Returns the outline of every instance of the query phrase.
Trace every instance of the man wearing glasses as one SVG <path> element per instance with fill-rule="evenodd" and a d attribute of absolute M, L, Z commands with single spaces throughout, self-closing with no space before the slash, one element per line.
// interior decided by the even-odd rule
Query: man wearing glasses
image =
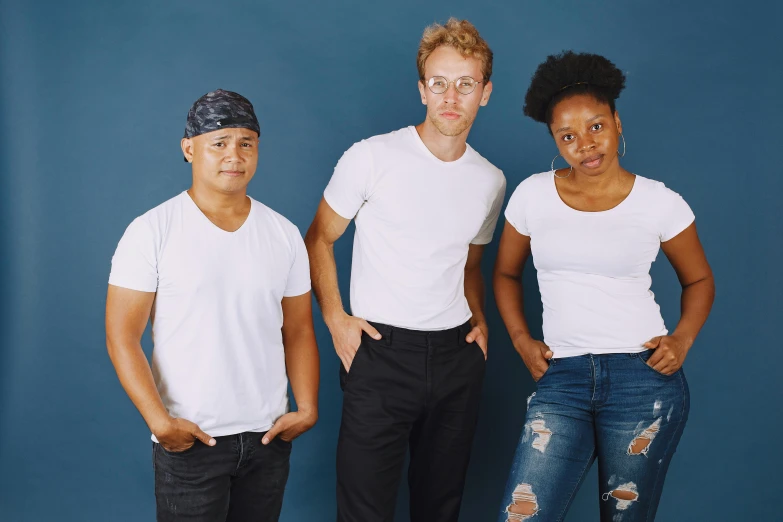
<path fill-rule="evenodd" d="M 337 455 L 338 522 L 392 521 L 405 450 L 410 447 L 409 485 L 411 521 L 457 521 L 477 416 L 487 350 L 487 327 L 483 310 L 484 285 L 479 268 L 484 245 L 490 242 L 503 202 L 506 182 L 502 173 L 465 143 L 479 107 L 487 104 L 491 93 L 492 52 L 471 23 L 454 19 L 426 28 L 418 50 L 419 90 L 427 112 L 425 122 L 354 144 L 339 160 L 305 240 L 309 251 L 313 286 L 340 360 L 344 400 Z M 333 245 L 353 218 L 356 224 L 350 291 L 351 316 L 344 309 L 338 287 Z"/>

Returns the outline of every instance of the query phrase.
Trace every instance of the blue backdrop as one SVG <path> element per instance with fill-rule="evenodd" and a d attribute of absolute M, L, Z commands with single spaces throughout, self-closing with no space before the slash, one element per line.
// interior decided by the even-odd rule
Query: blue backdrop
<path fill-rule="evenodd" d="M 149 432 L 119 384 L 106 353 L 103 316 L 110 257 L 131 219 L 188 187 L 191 174 L 178 149 L 187 111 L 194 99 L 218 87 L 242 92 L 255 104 L 262 126 L 259 168 L 249 194 L 289 217 L 304 234 L 338 157 L 355 141 L 422 121 L 424 114 L 416 87 L 415 53 L 423 27 L 452 15 L 472 20 L 495 51 L 494 93 L 488 106 L 482 109 L 470 137 L 471 145 L 506 173 L 510 193 L 527 175 L 547 169 L 556 150 L 545 128 L 523 117 L 521 109 L 529 77 L 546 55 L 565 49 L 603 53 L 627 72 L 627 87 L 618 104 L 628 142 L 627 169 L 665 182 L 691 204 L 718 285 L 713 314 L 685 364 L 692 391 L 692 414 L 665 485 L 659 521 L 781 520 L 781 367 L 778 363 L 781 279 L 781 120 L 780 3 L 759 1 L 551 2 L 405 1 L 378 3 L 350 0 L 322 2 L 201 1 L 69 2 L 0 0 L 0 166 L 2 170 L 0 402 L 0 520 L 7 521 L 146 521 L 155 518 Z M 512 348 L 489 292 L 490 353 L 482 408 L 461 518 L 465 522 L 494 521 L 533 382 Z M 321 418 L 315 429 L 296 441 L 282 519 L 286 522 L 334 520 L 335 452 L 341 404 L 336 357 L 318 311 L 316 325 L 322 356 Z M 653 269 L 654 289 L 670 328 L 679 316 L 679 285 L 663 255 Z M 576 499 L 567 521 L 596 520 L 599 504 L 595 469 Z M 540 334 L 540 303 L 531 266 L 525 275 L 526 305 L 534 330 Z M 347 299 L 352 230 L 335 247 L 343 294 Z M 497 249 L 497 233 L 482 267 L 488 279 Z M 406 519 L 406 495 L 402 492 L 396 520 Z"/>

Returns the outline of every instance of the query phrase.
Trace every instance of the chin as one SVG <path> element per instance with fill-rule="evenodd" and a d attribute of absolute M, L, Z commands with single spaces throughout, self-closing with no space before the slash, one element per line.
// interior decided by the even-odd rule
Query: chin
<path fill-rule="evenodd" d="M 452 137 L 460 135 L 470 128 L 473 120 L 468 120 L 463 117 L 455 121 L 448 121 L 437 118 L 431 118 L 434 125 L 441 134 Z"/>

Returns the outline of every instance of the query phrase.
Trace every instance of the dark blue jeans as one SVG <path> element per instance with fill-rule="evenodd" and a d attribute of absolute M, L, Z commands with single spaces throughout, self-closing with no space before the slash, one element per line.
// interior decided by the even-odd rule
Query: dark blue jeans
<path fill-rule="evenodd" d="M 652 351 L 636 354 L 588 355 L 552 360 L 549 368 L 538 382 L 538 390 L 529 400 L 525 426 L 514 457 L 498 520 L 502 522 L 539 522 L 562 521 L 584 477 L 594 460 L 598 459 L 601 522 L 640 522 L 654 520 L 667 470 L 683 431 L 689 411 L 689 394 L 686 380 L 682 369 L 668 377 L 645 365 Z"/>
<path fill-rule="evenodd" d="M 288 478 L 291 443 L 283 441 L 277 436 L 267 447 L 260 443 L 263 433 L 247 432 L 234 435 L 215 437 L 217 444 L 211 447 L 198 441 L 189 449 L 183 452 L 169 452 L 157 443 L 153 443 L 153 461 L 158 522 L 192 521 L 197 522 L 276 522 L 279 518 L 285 486 Z"/>

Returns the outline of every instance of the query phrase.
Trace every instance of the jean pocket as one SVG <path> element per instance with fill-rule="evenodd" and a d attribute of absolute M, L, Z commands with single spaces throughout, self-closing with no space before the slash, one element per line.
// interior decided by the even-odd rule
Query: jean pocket
<path fill-rule="evenodd" d="M 655 350 L 647 350 L 647 351 L 634 354 L 630 354 L 633 358 L 643 364 L 647 370 L 660 377 L 665 379 L 669 379 L 675 376 L 680 371 L 679 369 L 675 372 L 670 375 L 664 374 L 655 369 L 649 365 L 647 363 L 653 354 Z"/>
<path fill-rule="evenodd" d="M 163 454 L 170 456 L 180 457 L 188 455 L 194 451 L 197 444 L 204 444 L 196 439 L 193 444 L 188 448 L 184 450 L 180 451 L 175 451 L 167 450 L 161 443 L 156 443 Z"/>

